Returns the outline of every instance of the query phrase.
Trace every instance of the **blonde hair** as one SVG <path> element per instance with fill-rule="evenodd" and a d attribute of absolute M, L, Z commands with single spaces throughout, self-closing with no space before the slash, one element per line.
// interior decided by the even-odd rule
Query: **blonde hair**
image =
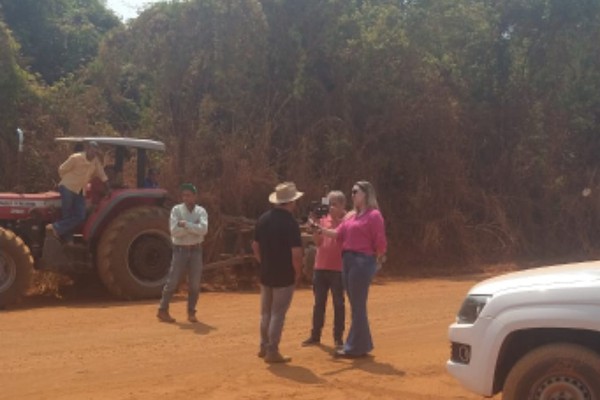
<path fill-rule="evenodd" d="M 330 191 L 327 195 L 327 199 L 335 200 L 340 203 L 340 204 L 343 208 L 346 204 L 346 197 L 343 192 L 338 190 L 333 190 L 335 191 Z"/>
<path fill-rule="evenodd" d="M 370 182 L 366 181 L 357 181 L 355 184 L 359 189 L 365 193 L 365 209 L 379 209 L 378 203 L 375 190 L 373 186 Z"/>

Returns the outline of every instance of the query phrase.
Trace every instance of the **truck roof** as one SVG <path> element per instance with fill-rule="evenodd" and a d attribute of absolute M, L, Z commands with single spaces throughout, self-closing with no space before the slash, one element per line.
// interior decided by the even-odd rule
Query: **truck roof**
<path fill-rule="evenodd" d="M 123 137 L 59 137 L 54 139 L 59 142 L 80 143 L 85 143 L 93 141 L 97 142 L 99 144 L 111 145 L 145 149 L 150 150 L 165 151 L 165 145 L 163 142 L 147 139 L 142 139 Z"/>

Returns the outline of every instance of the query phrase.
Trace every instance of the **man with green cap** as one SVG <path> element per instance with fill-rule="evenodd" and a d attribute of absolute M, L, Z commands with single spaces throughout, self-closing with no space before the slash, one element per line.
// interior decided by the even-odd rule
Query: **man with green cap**
<path fill-rule="evenodd" d="M 208 215 L 204 208 L 196 204 L 197 198 L 197 189 L 192 183 L 185 183 L 180 186 L 182 203 L 173 207 L 170 216 L 170 228 L 173 247 L 172 261 L 167 282 L 164 287 L 157 315 L 159 321 L 172 323 L 176 321 L 169 313 L 169 303 L 180 282 L 182 275 L 187 271 L 188 279 L 188 300 L 187 305 L 188 321 L 194 323 L 198 322 L 196 315 L 196 306 L 200 291 L 200 284 L 202 269 L 202 249 L 201 245 L 208 229 Z"/>

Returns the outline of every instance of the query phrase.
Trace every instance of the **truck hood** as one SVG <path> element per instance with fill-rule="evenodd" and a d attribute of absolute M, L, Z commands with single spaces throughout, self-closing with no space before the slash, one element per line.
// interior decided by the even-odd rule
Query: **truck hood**
<path fill-rule="evenodd" d="M 495 295 L 507 291 L 516 291 L 524 289 L 539 288 L 544 288 L 551 289 L 565 287 L 584 287 L 590 285 L 598 285 L 600 280 L 600 261 L 594 261 L 582 263 L 567 264 L 538 268 L 517 272 L 507 274 L 483 281 L 476 285 L 470 290 L 470 294 Z"/>

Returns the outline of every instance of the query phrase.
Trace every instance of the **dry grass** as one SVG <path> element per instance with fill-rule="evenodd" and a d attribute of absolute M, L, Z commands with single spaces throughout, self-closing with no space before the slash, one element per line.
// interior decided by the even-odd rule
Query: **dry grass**
<path fill-rule="evenodd" d="M 70 278 L 68 276 L 52 272 L 44 271 L 35 271 L 33 275 L 33 281 L 28 292 L 28 295 L 48 297 L 59 298 L 63 298 L 62 292 L 64 288 L 73 285 L 74 281 Z"/>

